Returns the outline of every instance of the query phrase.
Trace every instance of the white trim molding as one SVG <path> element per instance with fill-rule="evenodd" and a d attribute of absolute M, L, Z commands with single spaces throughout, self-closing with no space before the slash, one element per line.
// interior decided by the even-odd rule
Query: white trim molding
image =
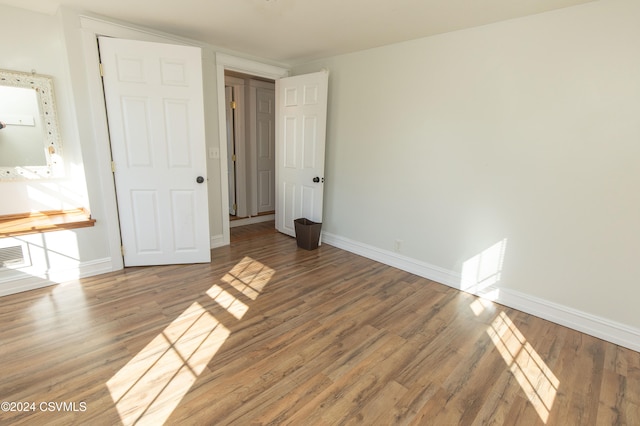
<path fill-rule="evenodd" d="M 624 347 L 640 352 L 640 329 L 600 317 L 569 307 L 503 287 L 495 287 L 484 289 L 480 291 L 470 291 L 462 287 L 461 283 L 462 279 L 461 274 L 432 265 L 397 253 L 382 249 L 327 232 L 322 232 L 322 241 L 327 244 L 379 262 L 416 275 L 492 301 L 497 303 L 541 318 Z"/>
<path fill-rule="evenodd" d="M 287 77 L 289 73 L 288 69 L 278 66 L 271 65 L 264 63 L 223 53 L 217 52 L 216 55 L 216 61 L 217 65 L 222 65 L 225 69 L 239 72 L 276 80 L 283 77 Z"/>
<path fill-rule="evenodd" d="M 330 245 L 362 256 L 396 268 L 458 289 L 461 278 L 459 274 L 397 253 L 382 249 L 329 233 L 322 231 L 322 242 Z"/>
<path fill-rule="evenodd" d="M 587 334 L 636 351 L 640 352 L 640 329 L 600 317 L 566 306 L 509 289 L 501 288 L 496 302 L 504 305 Z"/>
<path fill-rule="evenodd" d="M 270 215 L 265 215 L 253 216 L 236 220 L 230 221 L 230 228 L 247 225 L 261 223 L 275 220 L 275 214 L 268 214 Z M 274 228 L 275 230 L 275 225 Z"/>
<path fill-rule="evenodd" d="M 224 235 L 220 234 L 216 235 L 212 235 L 210 238 L 210 245 L 211 249 L 222 247 L 229 244 L 225 244 L 224 239 Z"/>

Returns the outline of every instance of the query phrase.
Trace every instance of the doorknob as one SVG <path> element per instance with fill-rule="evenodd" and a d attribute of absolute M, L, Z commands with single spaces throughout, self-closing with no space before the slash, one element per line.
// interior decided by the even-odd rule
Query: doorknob
<path fill-rule="evenodd" d="M 196 179 L 196 182 L 200 184 L 204 182 L 204 178 L 202 176 L 198 176 Z"/>
<path fill-rule="evenodd" d="M 318 177 L 314 177 L 313 180 L 313 182 L 318 183 L 320 182 L 320 178 Z"/>

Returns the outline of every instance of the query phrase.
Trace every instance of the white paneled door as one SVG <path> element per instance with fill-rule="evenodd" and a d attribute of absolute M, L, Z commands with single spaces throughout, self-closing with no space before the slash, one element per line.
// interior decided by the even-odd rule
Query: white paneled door
<path fill-rule="evenodd" d="M 322 222 L 324 174 L 324 159 L 326 128 L 328 77 L 328 71 L 308 74 L 280 79 L 276 81 L 277 122 L 276 127 L 276 230 L 291 236 L 295 236 L 294 219 L 305 218 L 315 222 Z"/>
<path fill-rule="evenodd" d="M 114 174 L 125 266 L 210 262 L 210 246 L 207 190 L 201 52 L 200 48 L 100 37 L 99 43 L 112 152 L 115 169 Z"/>

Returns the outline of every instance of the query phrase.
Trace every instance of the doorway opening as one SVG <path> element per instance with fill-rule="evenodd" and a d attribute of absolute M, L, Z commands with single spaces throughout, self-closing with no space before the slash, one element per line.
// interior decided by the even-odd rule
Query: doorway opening
<path fill-rule="evenodd" d="M 216 75 L 218 102 L 219 139 L 222 143 L 220 145 L 220 188 L 221 200 L 219 213 L 222 220 L 222 234 L 216 245 L 221 246 L 231 244 L 230 238 L 231 224 L 229 212 L 228 181 L 227 144 L 221 141 L 226 141 L 227 135 L 227 128 L 221 123 L 226 123 L 225 90 L 225 72 L 231 71 L 272 81 L 277 81 L 289 75 L 288 69 L 222 53 L 216 53 L 215 57 L 216 63 Z M 259 220 L 261 217 L 244 219 L 234 220 L 234 226 L 241 224 L 245 221 Z M 276 216 L 279 212 L 279 207 L 275 207 Z"/>
<path fill-rule="evenodd" d="M 225 70 L 224 74 L 225 90 L 226 142 L 227 154 L 226 158 L 228 183 L 229 217 L 229 228 L 256 223 L 274 221 L 275 215 L 275 80 L 234 71 Z"/>

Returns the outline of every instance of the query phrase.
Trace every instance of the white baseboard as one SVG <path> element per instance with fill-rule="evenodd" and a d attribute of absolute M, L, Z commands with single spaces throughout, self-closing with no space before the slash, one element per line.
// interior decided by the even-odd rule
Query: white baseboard
<path fill-rule="evenodd" d="M 214 235 L 210 237 L 210 248 L 212 249 L 222 247 L 226 245 L 224 241 L 224 237 L 221 233 L 220 235 Z"/>
<path fill-rule="evenodd" d="M 251 217 L 240 219 L 234 220 L 229 222 L 229 226 L 230 228 L 252 224 L 260 223 L 275 220 L 275 214 L 268 215 L 264 215 Z"/>
<path fill-rule="evenodd" d="M 510 289 L 497 287 L 497 291 L 492 291 L 490 299 L 495 302 L 527 313 L 555 323 L 610 342 L 640 352 L 640 329 L 600 317 L 559 304 Z M 463 291 L 470 292 L 461 288 L 461 274 L 448 270 L 393 252 L 368 245 L 343 237 L 322 231 L 322 241 L 327 244 L 362 256 L 399 269 L 457 289 Z M 483 298 L 483 293 L 469 292 Z"/>
<path fill-rule="evenodd" d="M 29 272 L 27 273 L 16 270 L 4 270 L 0 276 L 0 296 L 4 296 L 17 293 L 58 284 L 77 279 L 101 274 L 113 271 L 112 263 L 110 258 L 105 258 L 81 263 L 76 267 L 44 270 L 36 270 L 32 268 L 28 268 Z"/>
<path fill-rule="evenodd" d="M 510 289 L 502 288 L 496 302 L 504 305 L 536 316 L 555 323 L 616 344 L 640 352 L 640 329 L 636 328 L 582 311 Z"/>

